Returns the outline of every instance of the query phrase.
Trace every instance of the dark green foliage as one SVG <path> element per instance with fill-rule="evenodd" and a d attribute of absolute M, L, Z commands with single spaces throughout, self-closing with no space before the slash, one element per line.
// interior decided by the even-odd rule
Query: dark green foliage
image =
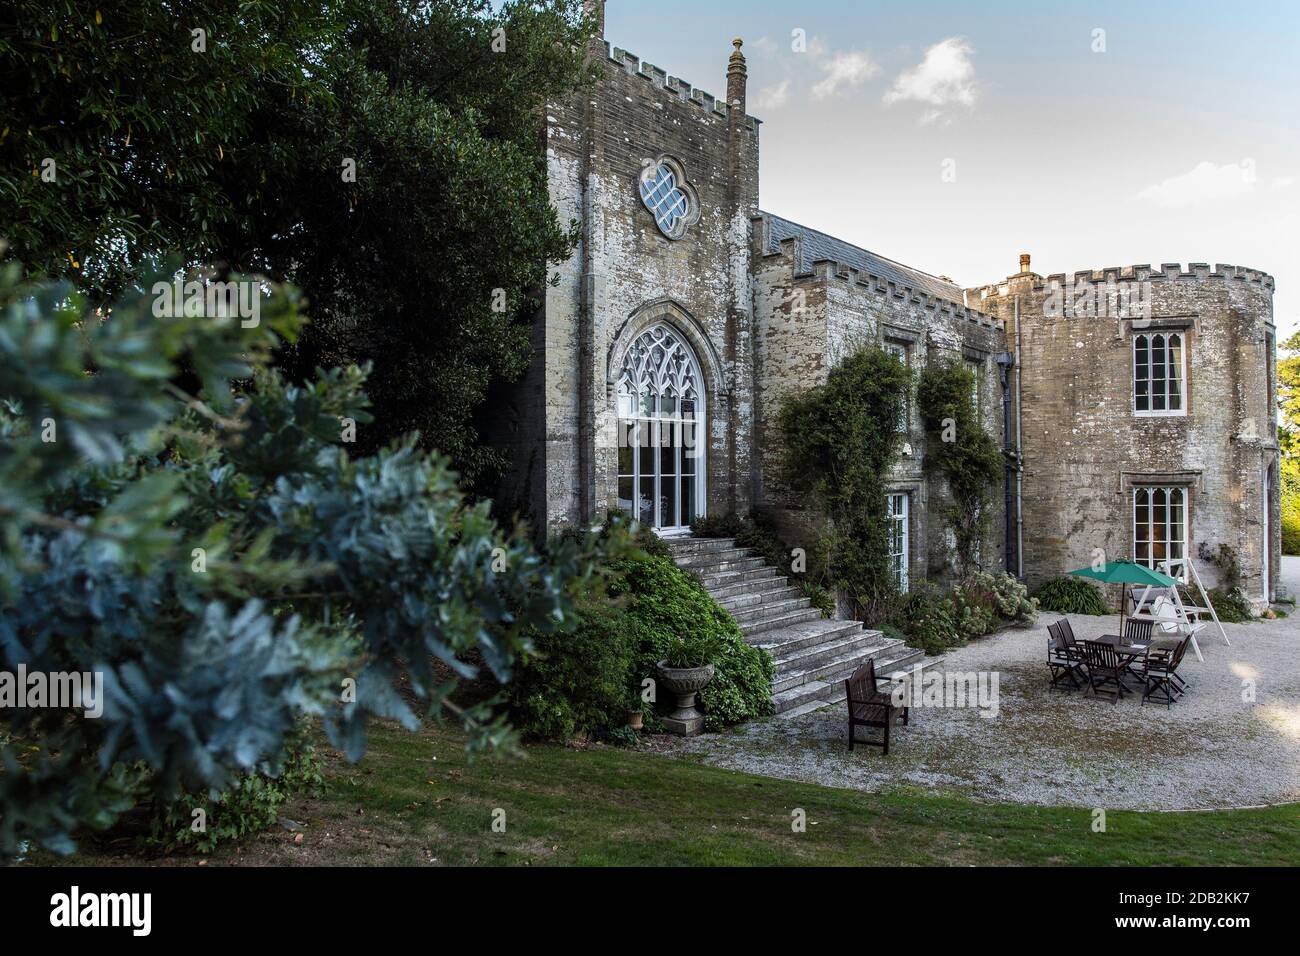
<path fill-rule="evenodd" d="M 1003 473 L 1005 460 L 995 440 L 983 430 L 971 394 L 974 383 L 973 372 L 961 362 L 927 366 L 921 373 L 917 387 L 917 403 L 927 436 L 926 468 L 944 476 L 954 500 L 944 516 L 954 533 L 958 559 L 963 573 L 975 569 L 978 548 L 989 527 L 990 490 Z"/>
<path fill-rule="evenodd" d="M 1220 587 L 1207 588 L 1206 596 L 1221 622 L 1228 623 L 1247 623 L 1255 620 L 1252 607 L 1240 589 L 1227 589 Z M 1180 588 L 1180 593 L 1185 603 L 1195 606 L 1201 606 L 1201 599 L 1199 594 L 1188 588 Z"/>
<path fill-rule="evenodd" d="M 714 732 L 729 724 L 772 713 L 771 686 L 774 666 L 768 653 L 745 643 L 735 620 L 713 600 L 696 578 L 678 568 L 669 558 L 648 556 L 626 560 L 620 567 L 622 577 L 610 583 L 611 593 L 625 596 L 638 651 L 633 667 L 633 683 L 639 685 L 644 678 L 654 678 L 656 665 L 668 655 L 671 640 L 679 637 L 716 646 L 715 676 L 697 698 L 705 715 L 705 728 Z"/>
<path fill-rule="evenodd" d="M 1025 586 L 1006 573 L 979 572 L 962 581 L 946 597 L 929 593 L 923 588 L 904 594 L 897 600 L 890 614 L 890 624 L 905 635 L 909 646 L 921 648 L 928 654 L 938 654 L 947 649 L 993 632 L 1007 622 L 1023 626 L 1034 623 L 1038 609 L 1037 603 L 1029 598 Z"/>
<path fill-rule="evenodd" d="M 664 667 L 672 669 L 687 669 L 704 667 L 720 657 L 724 648 L 721 640 L 711 633 L 700 636 L 673 636 L 667 641 L 663 661 Z"/>
<path fill-rule="evenodd" d="M 914 591 L 903 595 L 893 613 L 893 626 L 906 635 L 908 645 L 923 649 L 928 655 L 935 655 L 963 642 L 956 625 L 951 602 L 919 591 Z"/>
<path fill-rule="evenodd" d="M 588 588 L 622 552 L 605 541 L 599 560 L 579 543 L 561 543 L 542 559 L 522 529 L 506 534 L 489 519 L 486 505 L 467 506 L 446 463 L 405 443 L 354 459 L 343 449 L 341 417 L 365 421 L 364 374 L 356 369 L 319 374 L 309 385 L 291 386 L 256 365 L 298 327 L 293 290 L 275 287 L 261 305 L 261 324 L 246 329 L 233 317 L 162 318 L 151 314 L 149 295 L 126 294 L 104 319 L 66 289 L 16 287 L 17 264 L 0 271 L 0 589 L 0 669 L 103 674 L 105 701 L 101 719 L 73 719 L 66 710 L 4 708 L 0 738 L 0 854 L 29 839 L 66 853 L 75 827 L 105 828 L 135 801 L 129 768 L 145 764 L 150 788 L 164 802 L 180 791 L 230 790 L 241 775 L 276 763 L 291 729 L 302 715 L 321 717 L 333 741 L 355 760 L 364 751 L 366 718 L 377 714 L 416 727 L 423 711 L 439 713 L 460 679 L 476 677 L 481 661 L 496 681 L 507 682 L 528 634 L 548 634 L 574 624 L 573 595 Z M 507 743 L 510 729 L 487 702 L 453 711 L 478 749 Z M 183 363 L 203 386 L 197 397 L 180 393 L 173 383 Z M 397 694 L 399 680 L 420 710 Z"/>
<path fill-rule="evenodd" d="M 1043 610 L 1064 614 L 1071 613 L 1093 615 L 1103 615 L 1110 613 L 1100 590 L 1082 578 L 1067 575 L 1055 577 L 1045 582 L 1035 591 L 1034 596 Z"/>
<path fill-rule="evenodd" d="M 317 796 L 323 791 L 324 781 L 321 763 L 305 734 L 298 734 L 288 743 L 277 774 L 264 769 L 247 772 L 235 778 L 230 787 L 215 796 L 205 793 L 183 793 L 167 804 L 155 807 L 147 843 L 169 851 L 179 848 L 190 848 L 202 853 L 209 853 L 221 844 L 237 840 L 267 828 L 276 822 L 281 807 L 289 797 L 298 794 Z M 203 810 L 204 827 L 195 830 L 195 810 Z"/>
<path fill-rule="evenodd" d="M 896 590 L 888 559 L 888 530 L 883 479 L 899 436 L 895 428 L 910 382 L 910 373 L 898 360 L 875 347 L 858 350 L 830 372 L 826 382 L 788 400 L 778 414 L 785 450 L 785 479 L 794 493 L 810 497 L 833 523 L 826 542 L 831 580 L 852 603 L 858 615 L 869 621 L 881 618 Z"/>
<path fill-rule="evenodd" d="M 579 625 L 570 633 L 537 634 L 531 637 L 532 650 L 522 659 L 510 688 L 512 723 L 535 736 L 565 740 L 580 734 L 597 734 L 625 725 L 630 703 L 633 661 L 636 645 L 626 610 L 602 596 L 592 599 L 583 598 L 578 605 Z"/>
<path fill-rule="evenodd" d="M 268 203 L 282 184 L 264 180 L 262 172 L 273 158 L 257 131 L 258 122 L 268 123 L 284 103 L 302 104 L 328 96 L 326 78 L 313 66 L 314 52 L 336 41 L 342 27 L 341 4 L 290 0 L 275 3 L 233 4 L 204 0 L 187 4 L 183 12 L 146 0 L 49 4 L 38 0 L 12 0 L 0 22 L 0 207 L 0 237 L 8 238 L 13 256 L 37 272 L 68 279 L 100 303 L 118 296 L 150 259 L 177 252 L 192 262 L 213 260 L 224 229 L 244 227 L 252 210 Z M 194 51 L 193 26 L 207 30 L 206 52 Z M 221 170 L 240 170 L 240 189 L 232 190 Z M 55 181 L 41 179 L 45 158 L 55 160 Z M 305 166 L 322 164 L 308 155 L 298 157 Z"/>
<path fill-rule="evenodd" d="M 691 523 L 691 531 L 694 536 L 706 538 L 733 538 L 742 533 L 746 526 L 744 521 L 732 511 L 722 515 L 697 516 Z"/>
<path fill-rule="evenodd" d="M 19 0 L 0 22 L 0 237 L 9 237 L 15 256 L 37 270 L 69 279 L 101 304 L 126 287 L 149 259 L 175 253 L 187 264 L 217 262 L 298 285 L 312 304 L 313 326 L 281 359 L 294 380 L 309 381 L 317 368 L 372 362 L 381 372 L 370 384 L 376 420 L 358 432 L 358 446 L 368 453 L 413 430 L 450 459 L 466 480 L 487 486 L 501 458 L 478 442 L 475 418 L 495 380 L 518 378 L 531 355 L 527 316 L 547 282 L 548 265 L 567 258 L 577 237 L 573 224 L 559 222 L 549 198 L 541 136 L 545 103 L 570 96 L 588 74 L 582 63 L 591 26 L 582 20 L 580 0 L 434 0 L 339 0 L 236 4 L 196 0 L 179 12 L 146 0 L 60 4 Z M 56 184 L 32 175 L 48 156 L 58 163 Z M 191 49 L 195 24 L 207 30 L 206 53 Z M 504 30 L 505 48 L 492 49 L 497 29 Z M 346 160 L 355 164 L 355 177 L 344 178 Z"/>
<path fill-rule="evenodd" d="M 774 669 L 767 653 L 745 644 L 733 618 L 715 602 L 695 577 L 677 567 L 666 544 L 653 532 L 638 525 L 631 539 L 637 551 L 613 563 L 607 593 L 598 580 L 578 603 L 579 624 L 574 634 L 532 638 L 536 652 L 524 659 L 511 690 L 512 715 L 519 727 L 538 736 L 565 738 L 584 732 L 606 738 L 624 724 L 628 710 L 643 708 L 639 694 L 644 679 L 656 680 L 655 665 L 668 658 L 671 666 L 715 665 L 715 678 L 698 699 L 710 730 L 771 712 L 771 679 Z M 625 514 L 613 511 L 597 535 L 571 530 L 562 536 L 592 552 L 616 555 L 616 542 L 629 522 Z M 653 712 L 646 715 L 652 726 L 656 719 Z"/>

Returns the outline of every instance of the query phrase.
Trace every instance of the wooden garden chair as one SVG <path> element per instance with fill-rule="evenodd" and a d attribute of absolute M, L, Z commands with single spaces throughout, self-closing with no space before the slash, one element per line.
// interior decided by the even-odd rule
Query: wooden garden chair
<path fill-rule="evenodd" d="M 1064 629 L 1058 624 L 1048 624 L 1049 635 L 1047 663 L 1051 672 L 1051 683 L 1049 689 L 1061 687 L 1067 678 L 1074 689 L 1079 689 L 1083 686 L 1077 678 L 1083 671 L 1083 661 L 1081 652 L 1076 647 L 1071 647 L 1065 636 Z"/>
<path fill-rule="evenodd" d="M 1123 675 L 1125 671 L 1124 661 L 1113 645 L 1095 641 L 1082 641 L 1082 647 L 1090 685 L 1095 696 L 1104 691 L 1109 684 L 1115 687 L 1113 703 L 1117 703 L 1124 693 L 1128 690 L 1123 683 Z"/>
<path fill-rule="evenodd" d="M 1182 640 L 1172 651 L 1164 650 L 1153 651 L 1140 666 L 1145 685 L 1142 704 L 1149 698 L 1156 697 L 1158 701 L 1165 702 L 1167 708 L 1186 690 L 1186 684 L 1176 673 L 1191 640 L 1190 634 Z"/>

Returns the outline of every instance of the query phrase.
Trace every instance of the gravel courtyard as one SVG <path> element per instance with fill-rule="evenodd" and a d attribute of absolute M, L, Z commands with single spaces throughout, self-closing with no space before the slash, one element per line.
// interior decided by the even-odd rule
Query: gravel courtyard
<path fill-rule="evenodd" d="M 1171 709 L 1152 703 L 1139 707 L 1139 694 L 1115 704 L 1082 691 L 1048 691 L 1045 627 L 1061 615 L 1044 613 L 1033 628 L 1008 630 L 951 651 L 933 667 L 946 672 L 998 671 L 999 708 L 996 717 L 981 717 L 979 708 L 913 708 L 910 727 L 896 727 L 888 757 L 872 746 L 849 752 L 843 702 L 791 720 L 767 719 L 715 734 L 663 744 L 668 752 L 699 755 L 706 763 L 772 776 L 869 791 L 885 786 L 904 784 L 961 792 L 981 800 L 1123 809 L 1178 810 L 1248 806 L 1300 800 L 1300 615 L 1225 627 L 1233 646 L 1225 646 L 1213 624 L 1199 636 L 1204 664 L 1188 651 L 1180 671 L 1191 687 Z M 1079 639 L 1116 632 L 1118 617 L 1069 616 Z M 1290 595 L 1300 594 L 1300 559 L 1288 558 L 1282 574 Z M 1246 701 L 1248 682 L 1253 682 L 1254 699 Z M 859 735 L 880 733 L 859 728 Z"/>

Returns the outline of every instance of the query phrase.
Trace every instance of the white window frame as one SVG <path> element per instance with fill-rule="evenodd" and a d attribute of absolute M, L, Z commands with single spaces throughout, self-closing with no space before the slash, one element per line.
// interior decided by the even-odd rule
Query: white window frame
<path fill-rule="evenodd" d="M 1190 488 L 1180 485 L 1135 485 L 1133 489 L 1132 510 L 1133 561 L 1155 570 L 1164 572 L 1162 565 L 1168 562 L 1176 562 L 1177 572 L 1170 575 L 1185 583 L 1187 579 L 1186 561 L 1190 544 L 1189 526 L 1190 508 Z M 1165 495 L 1165 517 L 1163 523 L 1157 523 L 1155 513 L 1157 492 Z M 1157 559 L 1154 552 L 1157 528 L 1161 533 L 1165 551 L 1164 559 Z M 1177 497 L 1181 522 L 1171 521 L 1173 498 Z M 1141 518 L 1139 510 L 1144 504 L 1145 497 L 1146 519 Z M 1144 558 L 1140 553 L 1140 546 L 1145 546 L 1147 552 Z M 1178 555 L 1173 555 L 1174 545 L 1177 545 Z"/>
<path fill-rule="evenodd" d="M 1187 337 L 1182 330 L 1156 331 L 1134 332 L 1131 344 L 1131 406 L 1133 415 L 1140 417 L 1185 417 L 1187 413 Z M 1167 356 L 1170 338 L 1176 338 L 1179 352 L 1177 388 L 1176 393 L 1167 386 L 1171 380 L 1166 376 L 1161 380 L 1167 383 L 1163 393 L 1166 409 L 1152 409 L 1155 395 L 1150 386 L 1155 380 L 1152 359 L 1152 344 L 1157 337 L 1163 340 L 1164 354 Z M 1138 406 L 1138 349 L 1140 340 L 1145 340 L 1146 361 L 1145 366 L 1148 389 L 1146 397 L 1148 407 L 1142 410 Z M 1177 394 L 1179 409 L 1168 408 L 1170 398 Z M 1169 363 L 1166 357 L 1163 367 L 1167 373 Z"/>
<path fill-rule="evenodd" d="M 909 589 L 910 533 L 910 495 L 905 492 L 889 492 L 887 496 L 888 515 L 891 522 L 889 538 L 889 560 L 899 592 L 906 593 Z"/>
<path fill-rule="evenodd" d="M 704 374 L 693 349 L 684 335 L 667 323 L 655 323 L 636 336 L 625 354 L 615 395 L 619 442 L 632 447 L 630 473 L 615 465 L 615 496 L 623 478 L 632 481 L 631 517 L 639 522 L 642 480 L 651 476 L 642 472 L 642 444 L 650 444 L 654 463 L 652 525 L 655 531 L 668 534 L 688 532 L 691 520 L 683 521 L 682 478 L 691 477 L 695 518 L 706 516 L 707 428 L 707 409 Z M 678 437 L 686 426 L 692 426 L 695 438 L 693 450 L 678 441 L 673 444 L 674 472 L 670 475 L 662 475 L 659 446 L 655 444 L 665 428 Z M 671 522 L 666 522 L 661 512 L 664 478 L 676 481 Z M 686 397 L 696 404 L 690 418 L 681 413 L 681 402 Z M 657 346 L 666 350 L 663 362 L 653 363 L 650 352 Z M 683 464 L 689 457 L 695 468 L 693 476 L 683 475 Z M 663 409 L 664 398 L 673 402 L 672 411 Z M 673 355 L 681 355 L 681 362 L 672 362 Z"/>

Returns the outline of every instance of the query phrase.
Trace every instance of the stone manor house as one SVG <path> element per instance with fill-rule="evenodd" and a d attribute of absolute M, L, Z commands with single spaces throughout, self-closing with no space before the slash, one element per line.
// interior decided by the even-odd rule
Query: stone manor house
<path fill-rule="evenodd" d="M 788 530 L 810 518 L 782 487 L 776 414 L 786 397 L 823 381 L 841 357 L 874 342 L 915 370 L 933 362 L 965 361 L 976 374 L 976 400 L 984 426 L 1005 449 L 1007 466 L 981 563 L 1036 581 L 1092 562 L 1096 549 L 1153 563 L 1228 544 L 1237 554 L 1248 597 L 1259 604 L 1274 597 L 1280 554 L 1272 277 L 1252 269 L 1223 265 L 1144 265 L 1040 276 L 1022 254 L 1017 273 L 968 289 L 759 208 L 759 120 L 746 112 L 746 63 L 738 40 L 727 64 L 724 100 L 597 38 L 592 44 L 605 72 L 595 92 L 547 108 L 546 149 L 551 196 L 562 221 L 581 220 L 582 241 L 535 320 L 535 361 L 489 430 L 514 463 L 499 494 L 546 528 L 592 522 L 619 506 L 665 534 L 685 533 L 694 516 L 767 510 Z M 946 489 L 923 467 L 926 441 L 914 403 L 908 409 L 888 495 L 899 584 L 943 577 L 952 566 L 952 542 L 940 512 Z M 1197 562 L 1207 587 L 1218 578 L 1214 567 Z"/>

